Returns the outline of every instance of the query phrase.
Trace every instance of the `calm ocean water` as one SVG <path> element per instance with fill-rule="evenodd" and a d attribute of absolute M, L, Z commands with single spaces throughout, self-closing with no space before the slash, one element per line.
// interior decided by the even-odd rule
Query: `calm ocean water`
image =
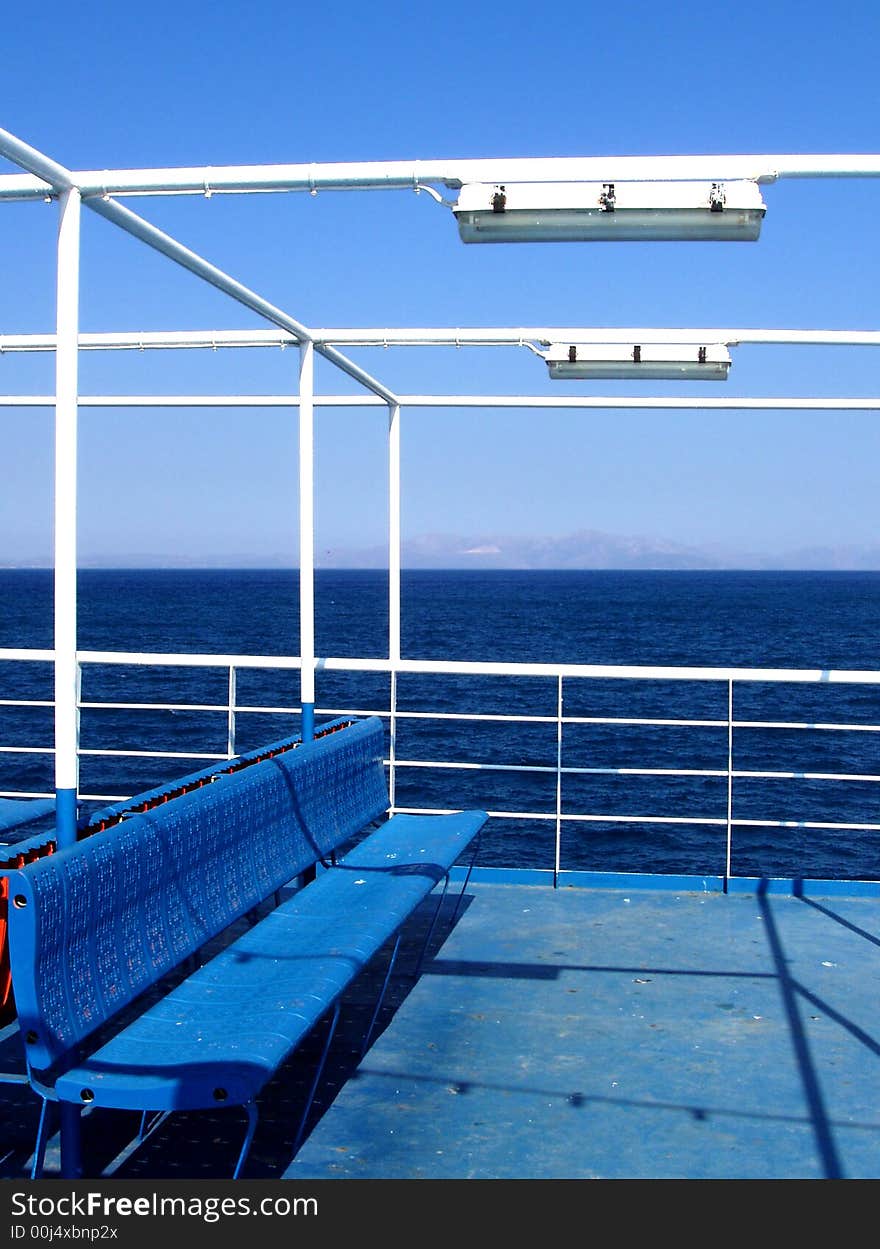
<path fill-rule="evenodd" d="M 880 670 L 880 573 L 618 572 L 407 572 L 402 577 L 403 654 L 410 658 Z M 573 724 L 564 728 L 564 767 L 562 812 L 643 817 L 643 822 L 571 822 L 562 825 L 562 867 L 720 874 L 724 870 L 727 802 L 727 688 L 724 682 L 566 681 L 564 689 L 566 716 L 724 721 L 720 726 Z M 804 828 L 803 823 L 880 824 L 876 781 L 810 779 L 802 774 L 880 775 L 877 732 L 743 728 L 734 737 L 734 770 L 797 773 L 796 779 L 737 777 L 733 791 L 733 870 L 735 874 L 877 879 L 880 874 L 880 833 Z M 278 571 L 88 571 L 81 573 L 80 646 L 92 650 L 289 654 L 298 652 L 297 574 Z M 498 811 L 555 813 L 557 725 L 401 720 L 397 740 L 398 759 L 476 761 L 533 771 L 399 769 L 396 798 L 399 806 L 482 807 Z M 319 571 L 315 590 L 318 655 L 380 657 L 387 652 L 387 575 L 371 571 Z M 553 679 L 405 677 L 398 680 L 400 710 L 554 717 L 557 692 Z M 226 713 L 82 710 L 81 740 L 86 749 L 226 751 Z M 734 688 L 734 719 L 880 726 L 880 686 L 744 683 Z M 83 700 L 226 704 L 227 672 L 98 668 L 84 673 Z M 52 646 L 50 572 L 0 571 L 0 648 Z M 112 759 L 95 754 L 81 761 L 82 793 L 128 795 L 205 766 L 201 760 Z M 552 867 L 555 820 L 498 820 L 488 825 L 481 861 Z M 388 708 L 388 676 L 318 672 L 317 703 L 330 712 Z M 52 746 L 51 709 L 0 706 L 0 746 Z M 238 704 L 290 708 L 297 703 L 297 674 L 240 671 Z M 0 789 L 52 790 L 51 756 L 35 754 L 0 753 Z M 0 699 L 53 698 L 49 665 L 1 664 Z M 295 716 L 240 713 L 236 724 L 238 750 L 248 750 L 297 730 Z M 723 774 L 673 777 L 663 771 L 682 768 Z M 758 828 L 748 820 L 785 820 L 791 828 Z M 687 826 L 683 817 L 723 823 Z M 618 769 L 652 769 L 641 777 Z"/>

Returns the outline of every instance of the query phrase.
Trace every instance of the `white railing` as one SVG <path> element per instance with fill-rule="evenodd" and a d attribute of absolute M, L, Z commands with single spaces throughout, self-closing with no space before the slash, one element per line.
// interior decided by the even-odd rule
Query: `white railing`
<path fill-rule="evenodd" d="M 753 683 L 880 686 L 880 672 L 861 670 L 783 669 L 487 662 L 326 658 L 316 662 L 316 672 L 385 673 L 391 677 L 388 704 L 380 707 L 318 706 L 315 713 L 325 717 L 377 715 L 388 723 L 390 748 L 387 760 L 393 811 L 421 814 L 449 809 L 396 805 L 397 775 L 403 770 L 536 774 L 555 777 L 555 809 L 522 811 L 491 809 L 488 814 L 496 820 L 552 822 L 555 830 L 554 876 L 560 873 L 563 824 L 609 824 L 670 825 L 719 828 L 725 835 L 724 876 L 731 876 L 733 827 L 880 832 L 880 823 L 733 817 L 734 785 L 743 780 L 788 780 L 877 784 L 878 773 L 734 768 L 734 732 L 741 730 L 775 730 L 869 734 L 880 732 L 880 724 L 734 718 L 734 686 Z M 255 705 L 237 702 L 238 674 L 244 670 L 300 670 L 300 657 L 83 651 L 77 657 L 80 672 L 98 666 L 120 666 L 215 669 L 226 673 L 226 701 L 216 702 L 92 701 L 79 697 L 78 712 L 155 711 L 212 713 L 226 720 L 226 752 L 78 747 L 78 757 L 162 759 L 199 762 L 235 757 L 238 717 L 245 715 L 300 717 L 300 705 Z M 564 729 L 580 725 L 665 727 L 727 730 L 727 758 L 725 767 L 572 766 L 563 763 Z M 563 778 L 577 776 L 682 777 L 723 779 L 726 783 L 726 813 L 715 815 L 682 814 L 652 815 L 563 810 Z M 398 726 L 404 721 L 556 725 L 554 758 L 546 764 L 399 757 L 397 750 Z M 572 715 L 564 712 L 565 681 L 614 681 L 721 682 L 727 687 L 727 715 L 722 718 Z M 398 703 L 399 677 L 405 674 L 512 678 L 541 677 L 553 680 L 553 707 L 547 714 L 520 714 L 403 710 Z M 55 655 L 49 650 L 0 649 L 0 662 L 52 663 Z M 0 745 L 0 754 L 53 755 L 53 746 Z M 0 707 L 50 708 L 53 701 L 42 699 L 0 698 Z M 133 794 L 80 792 L 82 802 L 123 802 Z M 52 793 L 12 789 L 0 790 L 0 797 L 53 797 Z"/>

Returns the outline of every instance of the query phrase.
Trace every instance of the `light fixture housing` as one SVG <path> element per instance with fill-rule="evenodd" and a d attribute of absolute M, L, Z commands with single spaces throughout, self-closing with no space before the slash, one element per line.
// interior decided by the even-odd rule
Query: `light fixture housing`
<path fill-rule="evenodd" d="M 547 363 L 550 378 L 557 380 L 594 379 L 641 380 L 726 380 L 731 362 L 729 351 L 724 345 L 616 344 L 555 344 L 542 354 Z"/>
<path fill-rule="evenodd" d="M 758 238 L 766 208 L 756 183 L 745 180 L 728 182 L 665 182 L 464 184 L 453 210 L 463 242 L 618 241 L 753 241 Z"/>

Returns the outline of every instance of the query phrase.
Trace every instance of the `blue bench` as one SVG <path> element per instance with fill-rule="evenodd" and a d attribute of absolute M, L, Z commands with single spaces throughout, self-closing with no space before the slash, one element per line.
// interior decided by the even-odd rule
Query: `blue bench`
<path fill-rule="evenodd" d="M 343 993 L 377 952 L 395 936 L 418 905 L 442 883 L 427 947 L 452 868 L 477 837 L 487 817 L 481 810 L 428 816 L 388 815 L 381 721 L 369 717 L 190 791 L 9 875 L 12 978 L 31 1085 L 44 1100 L 32 1175 L 42 1173 L 50 1102 L 59 1103 L 62 1176 L 75 1179 L 83 1173 L 79 1125 L 83 1109 L 109 1108 L 150 1113 L 238 1106 L 247 1110 L 247 1131 L 233 1174 L 240 1177 L 257 1125 L 257 1098 L 267 1082 L 326 1014 L 333 1016 L 296 1133 L 294 1151 L 299 1147 L 333 1034 Z M 253 922 L 212 957 L 191 970 L 195 957 L 215 938 L 246 918 Z M 281 889 L 315 870 L 314 879 L 279 901 Z M 157 1000 L 157 991 L 174 971 L 178 981 Z M 363 1048 L 367 1048 L 379 1007 L 377 1003 Z M 257 918 L 260 904 L 278 903 Z"/>

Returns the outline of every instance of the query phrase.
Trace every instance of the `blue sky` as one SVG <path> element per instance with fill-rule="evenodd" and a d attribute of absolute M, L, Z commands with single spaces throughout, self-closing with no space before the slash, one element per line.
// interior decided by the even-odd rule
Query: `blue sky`
<path fill-rule="evenodd" d="M 203 164 L 746 152 L 871 152 L 877 149 L 879 9 L 864 0 L 842 6 L 766 1 L 719 9 L 702 3 L 552 6 L 517 3 L 470 5 L 337 4 L 306 10 L 278 3 L 159 3 L 144 8 L 106 4 L 18 6 L 6 19 L 0 125 L 73 169 Z M 395 191 L 137 200 L 133 208 L 309 326 L 630 325 L 877 329 L 877 215 L 880 181 L 785 180 L 764 188 L 767 218 L 758 244 L 571 244 L 465 247 L 449 212 L 427 196 Z M 583 528 L 766 553 L 813 545 L 872 545 L 878 541 L 880 420 L 872 413 L 420 410 L 403 414 L 403 533 L 563 535 Z M 144 556 L 284 560 L 296 554 L 296 419 L 290 413 L 85 411 L 81 418 L 80 557 L 126 560 Z M 90 213 L 83 212 L 82 329 L 258 328 L 258 319 Z M 385 541 L 385 414 L 354 409 L 318 413 L 318 551 Z M 282 392 L 296 385 L 294 352 L 88 354 L 80 364 L 83 392 Z M 560 394 L 541 363 L 523 348 L 388 349 L 350 353 L 390 386 L 403 392 Z M 51 414 L 0 408 L 4 469 L 0 508 L 0 561 L 48 554 L 51 541 Z M 879 349 L 741 346 L 727 383 L 702 386 L 706 395 L 875 395 Z M 0 203 L 0 333 L 52 331 L 54 320 L 54 207 Z M 0 358 L 5 392 L 51 391 L 51 357 Z M 570 383 L 570 394 L 639 393 L 618 383 Z M 321 364 L 320 389 L 343 394 L 351 387 Z M 641 393 L 676 394 L 672 383 L 654 383 Z"/>

